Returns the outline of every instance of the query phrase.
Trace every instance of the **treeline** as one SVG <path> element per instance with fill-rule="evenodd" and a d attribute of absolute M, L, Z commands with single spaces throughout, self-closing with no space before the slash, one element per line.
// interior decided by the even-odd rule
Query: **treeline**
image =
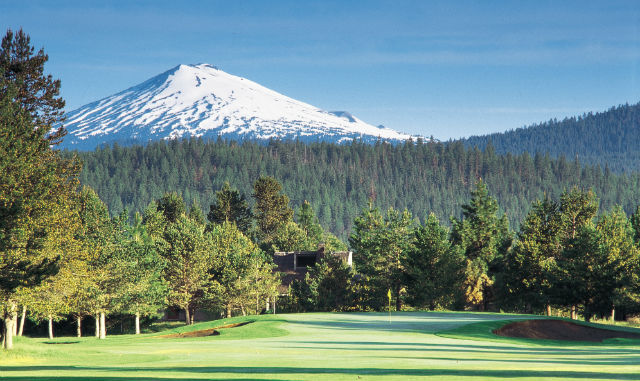
<path fill-rule="evenodd" d="M 236 142 L 188 140 L 151 143 L 144 147 L 108 147 L 78 154 L 84 165 L 80 178 L 81 182 L 94 188 L 113 213 L 143 211 L 151 200 L 161 197 L 165 191 L 179 192 L 189 204 L 195 200 L 201 205 L 211 205 L 216 191 L 227 181 L 242 193 L 250 194 L 254 180 L 263 175 L 277 178 L 295 205 L 300 205 L 307 199 L 316 211 L 321 225 L 345 241 L 361 209 L 372 200 L 383 209 L 392 207 L 398 210 L 408 209 L 414 216 L 422 218 L 432 212 L 445 222 L 450 216 L 460 217 L 460 205 L 467 200 L 476 181 L 483 178 L 513 226 L 517 226 L 525 216 L 532 201 L 544 196 L 557 197 L 565 190 L 576 186 L 593 190 L 601 196 L 601 209 L 607 211 L 619 204 L 630 214 L 640 201 L 640 177 L 637 173 L 617 175 L 596 166 L 583 166 L 579 161 L 539 154 L 499 155 L 490 147 L 482 151 L 476 148 L 465 148 L 462 142 L 442 143 L 417 141 L 399 145 L 354 143 L 343 145 L 273 141 L 266 145 L 249 142 Z"/>
<path fill-rule="evenodd" d="M 216 311 L 230 317 L 233 310 L 241 310 L 242 314 L 256 314 L 261 312 L 265 301 L 277 295 L 276 288 L 279 284 L 279 277 L 274 272 L 272 259 L 241 231 L 235 221 L 223 219 L 214 224 L 208 222 L 197 206 L 187 209 L 181 197 L 176 194 L 169 193 L 151 203 L 142 217 L 137 213 L 132 225 L 125 214 L 110 218 L 107 208 L 90 188 L 86 187 L 73 197 L 64 217 L 65 225 L 65 236 L 58 237 L 58 245 L 64 248 L 56 260 L 56 268 L 38 285 L 16 287 L 10 295 L 9 317 L 4 321 L 20 335 L 23 327 L 16 326 L 18 312 L 35 321 L 49 321 L 49 336 L 53 337 L 53 322 L 71 317 L 77 323 L 77 336 L 81 335 L 83 318 L 91 316 L 95 317 L 96 337 L 106 337 L 106 316 L 112 314 L 135 316 L 135 332 L 140 334 L 140 317 L 157 317 L 158 311 L 172 307 L 184 310 L 186 324 L 193 324 L 195 310 Z M 257 197 L 271 197 L 268 190 Z"/>
<path fill-rule="evenodd" d="M 72 319 L 76 324 L 78 337 L 82 334 L 82 322 L 85 317 L 94 316 L 97 337 L 105 339 L 107 315 L 128 315 L 135 318 L 135 332 L 140 334 L 140 318 L 157 316 L 159 311 L 174 308 L 184 311 L 186 324 L 192 324 L 197 310 L 230 317 L 234 314 L 260 314 L 268 301 L 274 303 L 281 280 L 273 265 L 273 251 L 312 250 L 323 244 L 330 250 L 345 250 L 346 246 L 335 237 L 321 228 L 309 204 L 304 202 L 296 214 L 290 207 L 288 197 L 281 192 L 281 186 L 274 178 L 262 177 L 254 182 L 255 211 L 249 208 L 244 196 L 227 184 L 216 193 L 216 199 L 205 218 L 198 204 L 187 208 L 182 197 L 175 193 L 167 193 L 149 205 L 142 216 L 136 213 L 131 225 L 125 212 L 111 218 L 105 205 L 91 188 L 85 187 L 78 192 L 70 191 L 61 214 L 51 211 L 57 226 L 49 226 L 54 241 L 48 251 L 57 254 L 47 261 L 47 272 L 39 275 L 39 281 L 30 282 L 29 266 L 24 274 L 0 274 L 0 282 L 12 281 L 14 286 L 5 290 L 3 302 L 4 340 L 11 343 L 13 334 L 21 335 L 26 316 L 35 322 L 48 321 L 49 336 L 53 337 L 53 321 Z M 27 258 L 22 263 L 37 263 L 36 258 Z M 33 250 L 32 255 L 44 252 Z"/>
<path fill-rule="evenodd" d="M 410 212 L 391 209 L 384 213 L 370 205 L 357 217 L 349 241 L 353 251 L 354 269 L 335 258 L 328 258 L 316 265 L 306 276 L 305 280 L 293 283 L 288 301 L 289 309 L 297 311 L 332 310 L 384 310 L 388 299 L 399 312 L 407 303 L 411 309 L 467 309 L 555 314 L 577 318 L 579 314 L 588 321 L 593 317 L 622 319 L 640 309 L 640 208 L 629 218 L 619 206 L 597 217 L 599 202 L 594 192 L 576 188 L 563 192 L 558 200 L 547 197 L 534 201 L 518 232 L 511 232 L 505 215 L 500 213 L 496 199 L 490 196 L 484 183 L 479 181 L 469 202 L 462 206 L 462 218 L 453 220 L 451 229 L 444 227 L 432 213 L 423 224 L 415 222 Z"/>
<path fill-rule="evenodd" d="M 566 118 L 560 121 L 555 119 L 542 123 L 501 133 L 470 137 L 462 140 L 467 147 L 478 146 L 481 150 L 491 144 L 498 154 L 546 153 L 555 158 L 563 156 L 570 158 L 578 157 L 581 162 L 592 165 L 599 165 L 603 168 L 607 167 L 614 173 L 640 171 L 640 128 L 640 104 L 629 105 L 625 104 L 610 109 L 604 112 L 584 114 L 578 117 Z"/>

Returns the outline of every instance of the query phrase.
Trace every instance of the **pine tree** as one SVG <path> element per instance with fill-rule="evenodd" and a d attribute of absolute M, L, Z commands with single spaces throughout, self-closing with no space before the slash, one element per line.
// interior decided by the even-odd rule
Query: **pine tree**
<path fill-rule="evenodd" d="M 591 317 L 603 304 L 611 309 L 612 303 L 611 298 L 615 289 L 615 278 L 611 276 L 615 273 L 616 264 L 608 261 L 607 252 L 601 244 L 602 236 L 591 223 L 578 228 L 573 238 L 569 239 L 567 247 L 564 251 L 562 258 L 558 262 L 558 274 L 555 282 L 559 290 L 563 295 L 567 303 L 573 306 L 584 306 L 583 315 L 588 322 Z"/>
<path fill-rule="evenodd" d="M 210 206 L 210 211 L 207 217 L 209 221 L 216 224 L 220 224 L 224 222 L 234 222 L 242 232 L 246 234 L 252 226 L 252 214 L 250 209 L 244 196 L 240 194 L 238 190 L 231 188 L 229 182 L 225 182 L 221 190 L 216 193 L 216 202 Z"/>
<path fill-rule="evenodd" d="M 599 203 L 598 199 L 593 191 L 584 191 L 574 186 L 570 191 L 564 191 L 560 197 L 560 209 L 563 226 L 562 230 L 563 238 L 563 251 L 561 258 L 564 264 L 570 263 L 568 259 L 563 257 L 575 255 L 576 251 L 573 245 L 577 243 L 587 245 L 591 242 L 586 238 L 593 237 L 592 233 L 587 232 L 588 237 L 578 240 L 578 232 L 584 228 L 593 224 L 593 220 L 598 211 Z M 577 306 L 571 303 L 571 319 L 577 319 Z M 560 274 L 578 267 L 571 265 L 561 269 Z M 572 303 L 577 303 L 581 302 L 580 297 L 571 297 Z M 580 275 L 573 274 L 569 274 L 567 279 L 574 279 Z M 558 282 L 566 286 L 566 282 L 562 281 L 561 276 L 558 276 Z M 575 289 L 569 292 L 577 292 Z"/>
<path fill-rule="evenodd" d="M 560 198 L 560 207 L 564 226 L 563 231 L 565 239 L 571 239 L 575 238 L 578 230 L 582 227 L 590 223 L 598 212 L 599 202 L 595 194 L 592 190 L 586 191 L 581 190 L 574 186 L 570 191 L 564 191 Z"/>
<path fill-rule="evenodd" d="M 52 134 L 48 135 L 54 125 L 62 121 L 65 102 L 59 95 L 60 87 L 60 80 L 54 80 L 51 75 L 44 75 L 44 65 L 48 60 L 48 56 L 42 48 L 36 53 L 30 42 L 30 37 L 21 29 L 16 32 L 8 29 L 0 44 L 0 96 L 5 96 L 14 91 L 10 88 L 15 85 L 15 98 L 22 108 L 33 121 L 38 135 L 47 137 L 48 144 L 56 144 L 66 135 L 66 130 L 61 126 Z"/>
<path fill-rule="evenodd" d="M 63 134 L 64 130 L 50 136 L 49 132 L 52 125 L 59 117 L 57 95 L 59 84 L 42 75 L 44 60 L 42 51 L 38 54 L 39 58 L 33 58 L 28 36 L 21 31 L 15 36 L 10 30 L 3 39 L 0 49 L 0 179 L 0 279 L 0 315 L 4 321 L 3 346 L 9 350 L 12 346 L 12 336 L 10 330 L 15 323 L 14 314 L 15 307 L 14 294 L 19 287 L 35 287 L 58 271 L 59 253 L 44 250 L 48 236 L 55 228 L 51 211 L 62 200 L 67 199 L 74 189 L 79 166 L 73 159 L 63 159 L 49 146 L 56 143 Z"/>
<path fill-rule="evenodd" d="M 640 246 L 640 206 L 637 206 L 634 212 L 631 216 L 630 218 L 630 222 L 634 232 L 634 241 L 638 247 L 639 244 Z"/>
<path fill-rule="evenodd" d="M 356 280 L 356 274 L 353 269 L 343 260 L 336 256 L 326 256 L 313 266 L 308 274 L 309 275 L 305 280 L 309 285 L 309 289 L 314 291 L 315 298 L 313 302 L 313 309 L 320 311 L 346 311 L 355 307 L 355 295 L 356 291 L 354 287 Z"/>
<path fill-rule="evenodd" d="M 254 191 L 253 196 L 256 201 L 255 207 L 257 224 L 263 241 L 269 241 L 278 230 L 280 228 L 288 223 L 293 218 L 293 211 L 289 205 L 289 200 L 288 196 L 282 193 L 282 185 L 275 179 L 271 177 L 261 176 L 254 184 Z"/>
<path fill-rule="evenodd" d="M 357 264 L 357 270 L 370 280 L 372 289 L 370 307 L 379 309 L 385 305 L 385 296 L 390 289 L 395 300 L 396 311 L 401 311 L 406 283 L 407 259 L 412 243 L 411 235 L 413 222 L 411 214 L 407 210 L 400 212 L 390 208 L 384 219 L 377 209 L 373 209 L 371 204 L 355 221 L 354 230 L 349 240 L 354 253 L 354 260 Z"/>
<path fill-rule="evenodd" d="M 161 199 L 156 200 L 156 206 L 158 211 L 163 215 L 165 220 L 169 223 L 176 223 L 182 215 L 183 216 L 186 212 L 186 208 L 184 200 L 182 196 L 175 192 L 166 192 Z"/>
<path fill-rule="evenodd" d="M 407 276 L 407 291 L 409 303 L 415 307 L 426 307 L 430 309 L 455 307 L 460 297 L 457 292 L 461 287 L 465 262 L 464 257 L 449 240 L 449 230 L 442 226 L 434 214 L 430 214 L 424 224 L 417 227 L 414 233 L 414 244 L 408 255 Z"/>
<path fill-rule="evenodd" d="M 553 274 L 556 270 L 557 262 L 562 253 L 562 220 L 558 203 L 546 197 L 544 200 L 534 202 L 530 211 L 522 224 L 513 249 L 507 256 L 503 287 L 504 293 L 503 297 L 509 302 L 527 310 L 534 308 L 539 309 L 543 307 L 547 307 L 547 313 L 550 314 L 550 307 L 554 300 L 553 283 Z"/>
<path fill-rule="evenodd" d="M 504 255 L 511 243 L 506 216 L 498 217 L 498 203 L 493 197 L 489 196 L 487 188 L 483 181 L 479 180 L 476 184 L 475 190 L 471 192 L 471 203 L 462 205 L 463 213 L 463 220 L 452 219 L 453 228 L 451 237 L 454 244 L 460 247 L 467 259 L 466 279 L 464 283 L 467 304 L 485 309 L 492 295 L 491 287 L 494 282 L 494 276 L 497 271 L 492 271 L 492 267 L 500 266 Z"/>
<path fill-rule="evenodd" d="M 640 251 L 634 243 L 634 233 L 631 223 L 622 209 L 619 205 L 609 213 L 603 215 L 599 218 L 596 228 L 601 236 L 601 245 L 605 255 L 604 262 L 600 264 L 600 276 L 607 278 L 607 282 L 600 288 L 600 297 L 598 303 L 598 312 L 602 315 L 610 310 L 611 319 L 614 320 L 616 306 L 634 306 L 640 299 L 638 277 Z M 604 273 L 603 268 L 610 269 L 609 273 Z"/>
<path fill-rule="evenodd" d="M 323 238 L 323 230 L 316 216 L 310 203 L 306 199 L 300 207 L 298 211 L 297 216 L 298 223 L 301 229 L 305 231 L 307 238 L 311 243 L 311 245 L 320 243 Z"/>

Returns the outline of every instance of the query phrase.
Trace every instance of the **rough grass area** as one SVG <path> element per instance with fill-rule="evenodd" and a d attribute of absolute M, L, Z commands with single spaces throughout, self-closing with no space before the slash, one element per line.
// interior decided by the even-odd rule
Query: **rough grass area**
<path fill-rule="evenodd" d="M 385 313 L 294 314 L 226 319 L 142 335 L 111 336 L 102 341 L 91 338 L 61 338 L 51 341 L 39 338 L 18 338 L 15 352 L 0 354 L 0 380 L 167 380 L 171 379 L 200 380 L 401 380 L 426 379 L 449 380 L 469 379 L 476 380 L 538 380 L 543 379 L 566 380 L 640 380 L 640 340 L 612 339 L 599 343 L 581 343 L 501 337 L 490 332 L 510 322 L 535 317 L 497 314 L 412 312 L 408 313 L 394 313 L 391 319 Z M 220 328 L 217 336 L 162 339 L 158 336 L 195 332 L 248 321 L 255 322 L 233 328 Z M 639 332 L 633 329 L 622 329 L 628 332 Z"/>

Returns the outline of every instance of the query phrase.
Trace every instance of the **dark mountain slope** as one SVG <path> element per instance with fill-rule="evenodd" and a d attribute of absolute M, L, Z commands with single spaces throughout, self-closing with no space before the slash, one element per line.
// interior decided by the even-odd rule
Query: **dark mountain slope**
<path fill-rule="evenodd" d="M 584 114 L 578 117 L 568 118 L 561 121 L 554 120 L 524 128 L 520 128 L 502 133 L 498 133 L 481 136 L 474 136 L 462 140 L 466 146 L 471 147 L 476 146 L 483 149 L 491 142 L 495 150 L 499 154 L 509 153 L 518 154 L 525 152 L 532 154 L 537 152 L 548 153 L 553 157 L 564 155 L 569 159 L 579 158 L 581 162 L 591 164 L 598 164 L 615 172 L 640 171 L 640 103 L 633 105 L 624 105 L 612 108 L 604 112 Z"/>

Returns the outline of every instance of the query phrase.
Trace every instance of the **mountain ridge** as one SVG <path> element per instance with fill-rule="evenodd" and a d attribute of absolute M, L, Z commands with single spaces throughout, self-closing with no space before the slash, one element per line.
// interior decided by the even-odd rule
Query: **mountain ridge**
<path fill-rule="evenodd" d="M 615 172 L 623 172 L 640 171 L 640 103 L 615 106 L 600 112 L 591 112 L 561 120 L 553 120 L 503 132 L 459 139 L 468 147 L 476 146 L 483 150 L 490 144 L 498 154 L 520 154 L 527 151 L 531 156 L 538 153 L 578 160 L 582 163 L 601 166 Z"/>
<path fill-rule="evenodd" d="M 221 137 L 234 140 L 254 139 L 258 140 L 281 139 L 285 140 L 322 141 L 341 143 L 355 139 L 371 142 L 378 140 L 402 141 L 416 137 L 380 126 L 376 128 L 345 111 L 326 111 L 276 92 L 248 79 L 229 74 L 212 65 L 204 64 L 188 65 L 182 64 L 115 94 L 87 104 L 68 113 L 65 125 L 69 133 L 61 147 L 85 150 L 116 142 L 120 144 L 136 143 L 143 144 L 155 140 L 193 137 L 212 138 Z"/>

